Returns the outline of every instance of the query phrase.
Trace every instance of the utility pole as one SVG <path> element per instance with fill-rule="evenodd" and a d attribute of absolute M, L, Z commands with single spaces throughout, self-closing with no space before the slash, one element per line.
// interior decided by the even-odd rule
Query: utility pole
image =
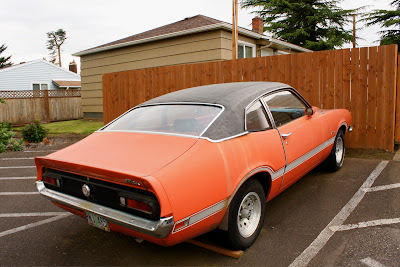
<path fill-rule="evenodd" d="M 232 58 L 233 60 L 237 59 L 238 55 L 238 50 L 237 52 L 238 46 L 238 13 L 237 15 L 238 9 L 238 0 L 232 0 L 233 2 L 233 14 L 232 33 Z"/>
<path fill-rule="evenodd" d="M 356 14 L 353 14 L 353 48 L 356 48 Z"/>

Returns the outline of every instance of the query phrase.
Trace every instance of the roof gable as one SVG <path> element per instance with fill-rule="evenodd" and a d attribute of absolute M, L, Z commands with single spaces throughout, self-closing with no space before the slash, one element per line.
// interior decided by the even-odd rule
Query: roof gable
<path fill-rule="evenodd" d="M 52 68 L 63 71 L 64 72 L 77 78 L 76 79 L 76 80 L 80 80 L 80 75 L 58 66 L 54 64 L 42 59 L 37 59 L 39 60 L 35 60 L 23 63 L 16 65 L 11 66 L 3 69 L 0 69 L 0 73 L 8 72 L 10 71 L 14 71 L 20 68 L 25 68 L 31 65 L 38 64 L 44 64 L 49 66 Z"/>

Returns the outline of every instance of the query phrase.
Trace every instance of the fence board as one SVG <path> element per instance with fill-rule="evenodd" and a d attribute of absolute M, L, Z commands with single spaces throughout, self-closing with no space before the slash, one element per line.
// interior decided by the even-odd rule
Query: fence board
<path fill-rule="evenodd" d="M 385 57 L 385 51 L 383 46 L 378 47 L 378 57 L 377 80 L 377 120 L 376 124 L 377 142 L 378 147 L 384 147 L 384 141 L 381 137 L 385 136 L 385 120 L 386 114 L 384 113 L 385 107 L 384 90 L 386 89 L 384 79 L 385 81 L 385 73 L 384 69 Z"/>
<path fill-rule="evenodd" d="M 350 93 L 351 105 L 352 123 L 355 134 L 350 135 L 348 139 L 352 146 L 356 148 L 360 148 L 360 144 L 358 142 L 357 138 L 359 130 L 359 113 L 361 108 L 360 104 L 359 93 L 359 49 L 351 49 L 351 77 L 350 81 L 351 91 Z"/>
<path fill-rule="evenodd" d="M 396 57 L 392 55 L 397 53 L 397 47 L 393 46 L 385 46 L 386 52 L 386 64 L 385 62 L 386 84 L 387 90 L 385 90 L 385 94 L 386 104 L 385 108 L 386 120 L 386 128 L 385 126 L 386 131 L 385 146 L 384 146 L 386 150 L 392 150 L 394 146 L 395 128 L 395 118 L 396 98 L 395 100 L 396 94 L 396 76 L 397 68 L 396 70 L 397 61 Z"/>
<path fill-rule="evenodd" d="M 271 68 L 272 70 L 271 63 L 271 57 L 264 57 L 264 62 L 265 70 L 263 72 L 263 81 L 272 81 L 271 76 Z M 290 71 L 288 74 L 289 77 L 290 73 Z"/>
<path fill-rule="evenodd" d="M 368 77 L 367 75 L 368 83 L 368 97 L 367 120 L 367 141 L 366 148 L 374 148 L 377 142 L 376 135 L 376 119 L 377 113 L 376 115 L 377 101 L 377 47 L 369 47 L 369 60 Z"/>
<path fill-rule="evenodd" d="M 350 74 L 351 70 L 350 68 L 351 56 L 350 49 L 344 49 L 343 52 L 343 69 L 342 67 L 343 79 L 342 85 L 343 91 L 343 108 L 347 109 L 351 111 L 352 107 L 351 108 L 350 91 Z"/>
<path fill-rule="evenodd" d="M 242 81 L 277 81 L 287 83 L 299 90 L 312 105 L 325 108 L 345 108 L 351 111 L 353 119 L 353 133 L 346 136 L 348 147 L 393 149 L 393 142 L 396 128 L 396 140 L 400 140 L 400 123 L 395 124 L 400 118 L 399 109 L 396 109 L 396 103 L 400 108 L 400 94 L 396 94 L 396 73 L 400 60 L 396 61 L 397 56 L 396 45 L 386 47 L 338 50 L 254 58 L 195 64 L 161 67 L 149 69 L 129 71 L 125 73 L 103 74 L 104 121 L 107 122 L 119 115 L 128 108 L 160 95 L 185 88 L 208 84 Z M 118 82 L 119 79 L 128 79 L 124 82 Z"/>
<path fill-rule="evenodd" d="M 343 82 L 342 84 L 343 76 L 343 69 L 342 71 L 343 65 L 343 50 L 336 50 L 334 56 L 335 67 L 334 68 L 334 85 L 335 89 L 334 102 L 334 108 L 343 108 L 343 86 L 342 88 Z"/>
<path fill-rule="evenodd" d="M 313 87 L 312 89 L 313 95 L 311 99 L 311 105 L 319 107 L 320 105 L 320 93 L 321 95 L 320 88 L 320 65 L 319 61 L 320 53 L 316 52 L 318 53 L 312 53 L 313 65 L 313 74 L 312 72 Z"/>
<path fill-rule="evenodd" d="M 367 123 L 367 116 L 368 104 L 367 100 L 368 96 L 368 82 L 367 78 L 368 74 L 368 48 L 360 48 L 360 65 L 359 72 L 360 70 L 359 87 L 359 95 L 360 107 L 360 111 L 364 110 L 364 112 L 359 112 L 359 121 L 358 138 L 358 142 L 361 148 L 365 148 L 367 139 L 366 133 Z"/>
<path fill-rule="evenodd" d="M 334 56 L 335 54 L 331 52 L 328 52 L 326 58 L 327 59 L 326 66 L 327 64 L 326 73 L 327 78 L 326 85 L 327 83 L 326 90 L 326 96 L 324 108 L 329 109 L 333 109 L 334 107 L 334 97 L 335 93 L 334 80 L 335 74 L 334 76 L 334 71 L 335 65 Z"/>
<path fill-rule="evenodd" d="M 400 54 L 398 54 L 397 59 L 397 75 L 396 101 L 396 113 L 395 132 L 395 140 L 396 142 L 400 142 Z"/>
<path fill-rule="evenodd" d="M 313 82 L 312 72 L 313 68 L 312 59 L 314 57 L 311 57 L 306 54 L 304 54 L 305 70 L 305 78 L 304 76 L 305 82 L 304 80 L 305 86 L 305 95 L 306 99 L 311 100 L 312 96 L 312 90 L 313 86 L 312 82 Z"/>

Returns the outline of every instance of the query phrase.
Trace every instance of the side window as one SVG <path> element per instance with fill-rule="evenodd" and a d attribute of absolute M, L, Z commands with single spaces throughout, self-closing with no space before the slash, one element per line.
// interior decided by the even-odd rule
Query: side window
<path fill-rule="evenodd" d="M 267 117 L 264 109 L 260 101 L 257 101 L 250 107 L 246 110 L 246 123 L 247 131 L 251 132 L 252 131 L 258 131 L 267 129 L 271 127 L 267 119 Z"/>
<path fill-rule="evenodd" d="M 241 44 L 239 42 L 238 47 L 238 58 L 251 58 L 255 56 L 254 53 L 255 49 L 256 48 L 251 45 Z"/>
<path fill-rule="evenodd" d="M 32 87 L 33 85 L 33 90 L 36 91 L 40 90 L 40 84 L 33 84 Z"/>
<path fill-rule="evenodd" d="M 289 91 L 284 91 L 276 93 L 263 97 L 263 99 L 268 106 L 273 116 L 275 123 L 277 127 L 281 126 L 305 115 L 305 111 L 307 107 L 296 95 Z"/>

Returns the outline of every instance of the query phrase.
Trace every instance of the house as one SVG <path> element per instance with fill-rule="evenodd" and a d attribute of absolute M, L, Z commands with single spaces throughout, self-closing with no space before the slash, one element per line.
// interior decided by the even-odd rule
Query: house
<path fill-rule="evenodd" d="M 69 88 L 80 89 L 81 87 L 80 75 L 76 74 L 76 64 L 71 63 L 70 68 L 71 70 L 75 70 L 75 72 L 62 68 L 54 64 L 42 59 L 39 59 L 5 68 L 0 70 L 0 91 L 29 90 L 46 90 L 69 89 Z"/>
<path fill-rule="evenodd" d="M 232 24 L 201 15 L 197 15 L 180 21 L 115 41 L 73 54 L 81 57 L 82 95 L 83 113 L 85 118 L 102 118 L 103 107 L 102 92 L 102 75 L 107 73 L 163 66 L 226 60 L 232 59 Z M 253 21 L 251 30 L 239 27 L 238 32 L 238 52 L 239 58 L 306 52 L 312 51 L 268 36 L 263 34 L 263 20 L 257 16 Z"/>

